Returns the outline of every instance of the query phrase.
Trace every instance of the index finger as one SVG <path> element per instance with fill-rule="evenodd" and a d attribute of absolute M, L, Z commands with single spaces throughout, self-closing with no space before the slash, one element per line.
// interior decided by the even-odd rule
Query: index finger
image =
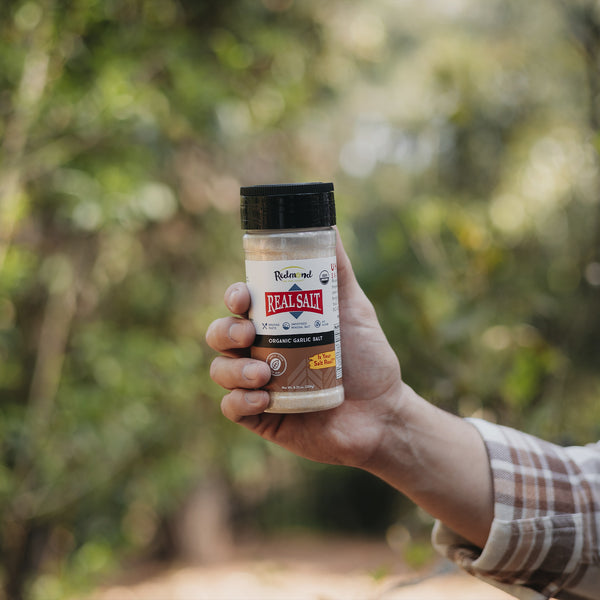
<path fill-rule="evenodd" d="M 225 306 L 234 314 L 242 316 L 246 315 L 250 306 L 250 295 L 247 285 L 241 282 L 237 282 L 228 287 L 224 295 Z"/>

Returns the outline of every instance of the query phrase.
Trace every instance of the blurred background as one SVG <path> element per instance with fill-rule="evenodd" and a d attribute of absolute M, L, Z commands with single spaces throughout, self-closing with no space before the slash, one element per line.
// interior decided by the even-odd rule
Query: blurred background
<path fill-rule="evenodd" d="M 207 376 L 213 354 L 203 343 L 208 322 L 226 313 L 221 298 L 227 284 L 244 278 L 239 213 L 239 185 L 316 180 L 335 182 L 339 226 L 360 280 L 400 358 L 406 381 L 425 397 L 456 414 L 482 416 L 563 443 L 582 443 L 600 438 L 600 243 L 598 150 L 600 146 L 600 3 L 595 0 L 353 0 L 27 0 L 2 0 L 0 8 L 0 577 L 3 599 L 53 600 L 83 593 L 129 560 L 187 558 L 206 562 L 226 555 L 239 539 L 298 528 L 389 537 L 417 562 L 423 551 L 415 539 L 431 525 L 408 501 L 364 473 L 302 462 L 225 421 L 218 408 L 222 393 Z"/>

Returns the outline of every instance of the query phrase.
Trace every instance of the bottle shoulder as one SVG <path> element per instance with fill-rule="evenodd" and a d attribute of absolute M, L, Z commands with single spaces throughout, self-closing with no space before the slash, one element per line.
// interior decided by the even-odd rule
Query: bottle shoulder
<path fill-rule="evenodd" d="M 320 228 L 285 230 L 260 230 L 246 231 L 243 237 L 243 246 L 248 260 L 275 260 L 280 259 L 321 257 L 335 255 L 336 233 L 332 227 Z"/>

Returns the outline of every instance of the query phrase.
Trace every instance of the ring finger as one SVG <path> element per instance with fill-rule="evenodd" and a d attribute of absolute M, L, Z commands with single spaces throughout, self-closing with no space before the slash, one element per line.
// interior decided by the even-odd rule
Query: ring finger
<path fill-rule="evenodd" d="M 210 370 L 210 376 L 216 383 L 229 390 L 236 389 L 257 389 L 266 385 L 269 381 L 271 377 L 271 372 L 269 366 L 264 362 L 248 358 L 235 358 L 220 356 L 213 360 Z"/>

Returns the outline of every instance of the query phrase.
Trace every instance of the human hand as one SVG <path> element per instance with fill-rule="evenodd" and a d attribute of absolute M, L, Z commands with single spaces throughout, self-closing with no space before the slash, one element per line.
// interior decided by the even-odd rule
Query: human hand
<path fill-rule="evenodd" d="M 249 309 L 250 297 L 245 283 L 235 283 L 225 292 L 225 304 L 234 315 L 216 320 L 209 326 L 206 336 L 207 343 L 221 354 L 211 364 L 211 376 L 216 383 L 231 391 L 223 399 L 221 407 L 225 417 L 298 454 L 315 461 L 365 467 L 381 442 L 388 419 L 395 409 L 403 388 L 398 361 L 377 320 L 374 309 L 356 281 L 349 258 L 345 252 L 338 235 L 337 253 L 343 376 L 345 400 L 342 405 L 334 409 L 319 412 L 283 415 L 263 413 L 269 402 L 268 393 L 260 388 L 268 383 L 271 371 L 266 363 L 249 358 L 249 349 L 255 336 L 254 325 L 244 317 Z"/>
<path fill-rule="evenodd" d="M 356 281 L 351 264 L 338 236 L 337 254 L 343 375 L 345 402 L 333 409 L 313 413 L 283 414 L 263 413 L 269 403 L 268 393 L 260 388 L 268 383 L 271 375 L 267 363 L 249 358 L 249 349 L 255 337 L 254 325 L 245 317 L 250 305 L 250 295 L 244 283 L 233 284 L 225 293 L 225 303 L 234 315 L 216 320 L 209 326 L 206 336 L 208 344 L 221 354 L 211 364 L 211 378 L 230 391 L 223 399 L 221 406 L 225 416 L 273 442 L 299 455 L 316 461 L 362 468 L 376 475 L 406 495 L 435 517 L 440 519 L 456 532 L 481 547 L 485 544 L 493 515 L 493 492 L 486 450 L 481 437 L 471 424 L 428 403 L 402 381 L 399 364 L 377 320 L 374 309 Z"/>

